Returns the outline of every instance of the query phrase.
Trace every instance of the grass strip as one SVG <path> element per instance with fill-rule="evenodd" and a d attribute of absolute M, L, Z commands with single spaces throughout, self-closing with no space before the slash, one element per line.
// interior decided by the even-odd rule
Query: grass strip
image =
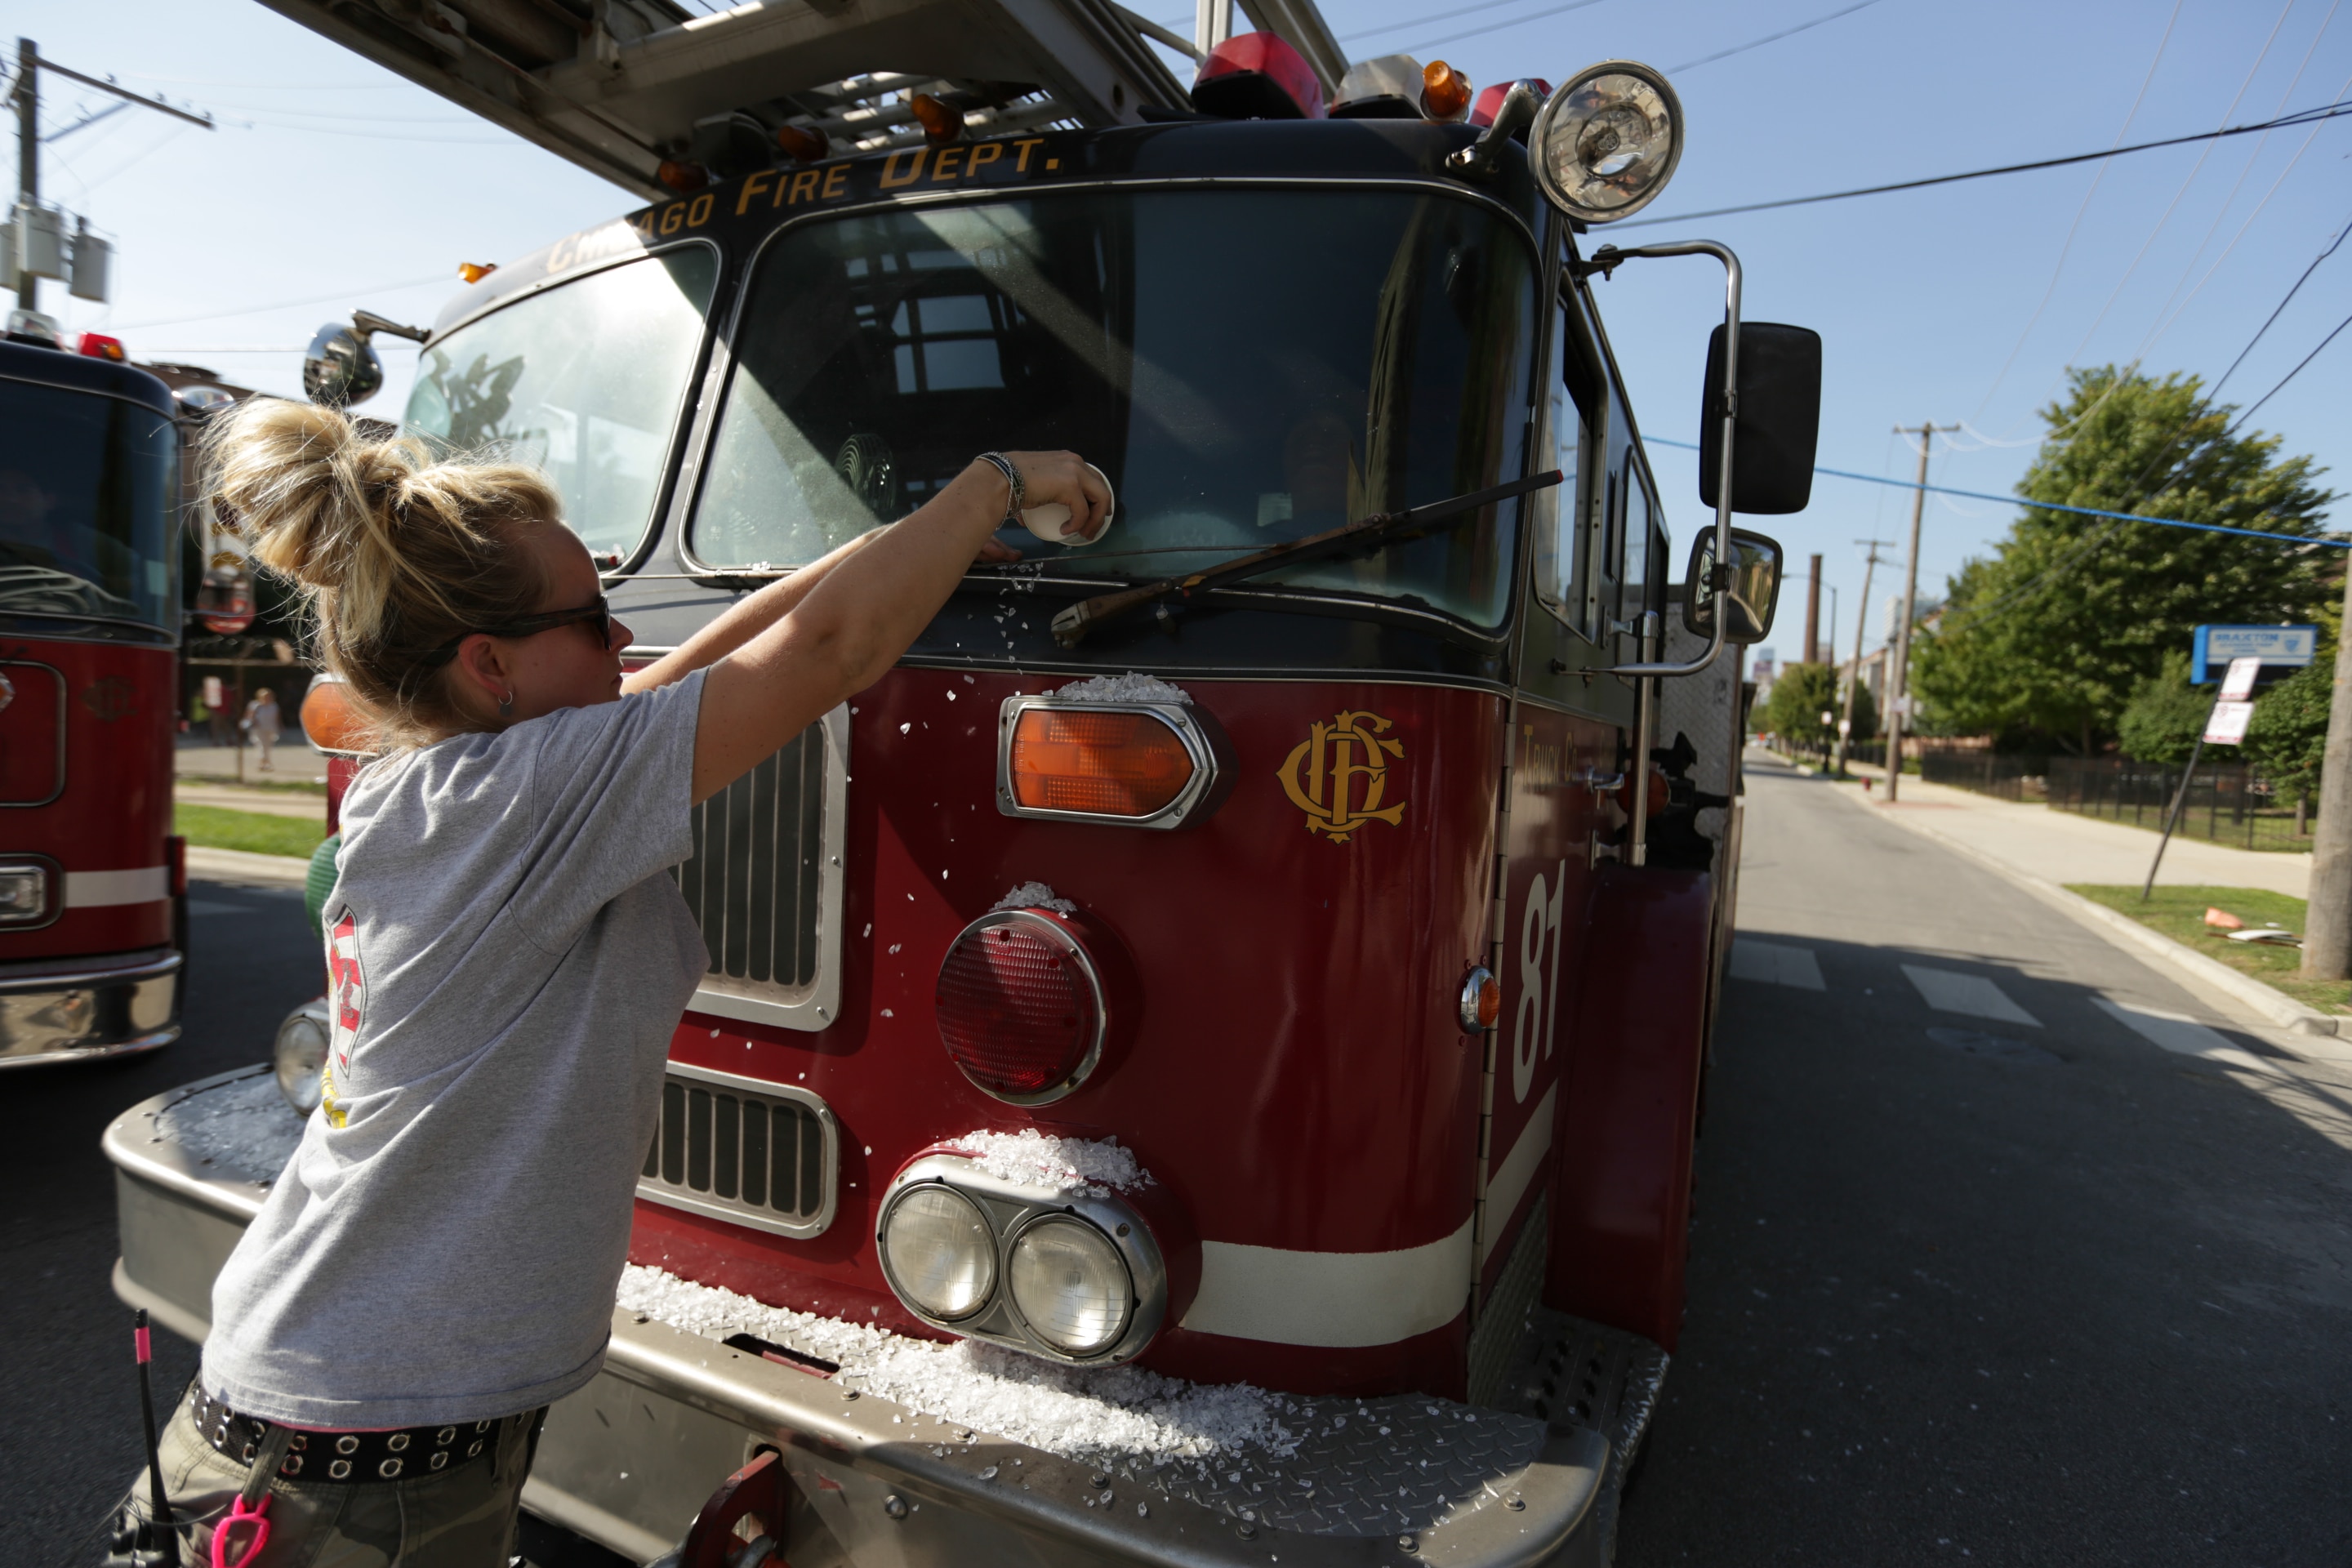
<path fill-rule="evenodd" d="M 2269 984 L 2284 994 L 2326 1014 L 2352 1012 L 2352 983 L 2307 980 L 2300 973 L 2301 953 L 2299 948 L 2228 941 L 2223 931 L 2203 923 L 2206 909 L 2218 908 L 2238 917 L 2250 929 L 2273 923 L 2299 934 L 2305 930 L 2306 900 L 2263 889 L 2206 886 L 2158 886 L 2146 904 L 2135 886 L 2070 884 L 2068 889 L 2124 914 L 2202 954 Z"/>
<path fill-rule="evenodd" d="M 179 803 L 174 806 L 174 831 L 185 837 L 192 846 L 308 858 L 326 836 L 323 822 L 200 805 Z"/>

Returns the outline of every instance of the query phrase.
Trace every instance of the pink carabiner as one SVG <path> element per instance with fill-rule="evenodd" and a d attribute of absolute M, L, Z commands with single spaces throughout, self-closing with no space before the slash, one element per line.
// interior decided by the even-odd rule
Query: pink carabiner
<path fill-rule="evenodd" d="M 254 1508 L 248 1510 L 241 1495 L 233 1499 L 230 1515 L 215 1526 L 211 1542 L 211 1568 L 244 1568 L 258 1555 L 269 1539 L 270 1526 L 267 1517 L 272 1495 L 265 1491 Z M 227 1554 L 229 1535 L 240 1522 L 253 1525 L 253 1536 L 249 1545 L 232 1561 Z"/>

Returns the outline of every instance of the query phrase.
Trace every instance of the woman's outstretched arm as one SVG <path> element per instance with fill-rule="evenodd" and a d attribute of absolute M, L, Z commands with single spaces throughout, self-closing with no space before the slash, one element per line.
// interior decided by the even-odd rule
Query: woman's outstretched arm
<path fill-rule="evenodd" d="M 994 466 L 976 461 L 908 518 L 844 545 L 814 566 L 748 598 L 678 650 L 630 679 L 628 689 L 644 689 L 707 665 L 695 752 L 691 797 L 698 802 L 726 787 L 836 704 L 873 683 L 892 667 L 955 590 L 976 553 L 1005 516 L 1008 486 Z M 1022 473 L 1029 507 L 1057 501 L 1070 508 L 1073 531 L 1091 540 L 1104 525 L 1110 496 L 1102 482 L 1076 454 L 1006 453 Z"/>

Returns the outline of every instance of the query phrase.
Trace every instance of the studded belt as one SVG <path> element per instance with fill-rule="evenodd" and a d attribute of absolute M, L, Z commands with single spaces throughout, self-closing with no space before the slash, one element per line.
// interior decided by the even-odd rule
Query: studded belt
<path fill-rule="evenodd" d="M 336 1482 L 387 1481 L 441 1473 L 494 1453 L 499 1418 L 439 1426 L 371 1431 L 294 1431 L 277 1473 L 282 1478 Z M 215 1451 L 237 1463 L 252 1464 L 273 1424 L 238 1414 L 198 1387 L 194 1393 L 194 1418 L 198 1430 Z"/>

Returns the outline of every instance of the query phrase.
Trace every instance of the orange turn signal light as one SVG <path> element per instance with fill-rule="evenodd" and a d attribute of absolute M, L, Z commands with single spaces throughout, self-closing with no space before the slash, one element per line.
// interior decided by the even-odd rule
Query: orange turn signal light
<path fill-rule="evenodd" d="M 1424 86 L 1422 100 L 1424 114 L 1431 120 L 1448 122 L 1461 120 L 1467 112 L 1473 100 L 1473 89 L 1469 79 L 1443 60 L 1434 60 L 1423 68 Z"/>
<path fill-rule="evenodd" d="M 1503 998 L 1502 987 L 1490 970 L 1480 964 L 1472 968 L 1465 978 L 1458 1004 L 1458 1021 L 1465 1033 L 1478 1034 L 1492 1029 L 1499 1019 Z"/>
<path fill-rule="evenodd" d="M 498 269 L 497 264 L 479 264 L 462 261 L 457 268 L 458 274 L 463 281 L 469 285 L 477 283 Z"/>
<path fill-rule="evenodd" d="M 1020 712 L 1011 742 L 1009 773 L 1014 799 L 1021 807 L 1140 818 L 1153 816 L 1173 803 L 1192 780 L 1196 766 L 1181 738 L 1165 722 L 1147 713 L 1034 708 Z"/>
<path fill-rule="evenodd" d="M 959 140 L 965 131 L 965 117 L 963 111 L 929 94 L 918 93 L 911 98 L 910 106 L 914 117 L 921 125 L 928 142 L 934 145 L 943 145 Z"/>
<path fill-rule="evenodd" d="M 301 703 L 300 722 L 303 732 L 319 750 L 334 754 L 360 756 L 371 753 L 375 747 L 372 723 L 341 679 L 326 673 L 314 678 Z"/>

